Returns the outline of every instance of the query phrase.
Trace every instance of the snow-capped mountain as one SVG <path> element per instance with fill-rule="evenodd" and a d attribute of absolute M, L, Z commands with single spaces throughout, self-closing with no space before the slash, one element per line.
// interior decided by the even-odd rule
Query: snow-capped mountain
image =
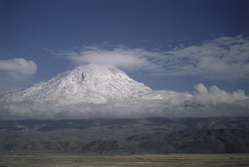
<path fill-rule="evenodd" d="M 96 104 L 103 104 L 109 101 L 120 101 L 124 100 L 133 103 L 138 101 L 145 100 L 167 99 L 173 96 L 177 96 L 179 93 L 172 91 L 153 91 L 147 86 L 142 83 L 138 83 L 132 79 L 122 71 L 114 67 L 94 64 L 88 64 L 90 65 L 81 66 L 71 71 L 64 72 L 59 74 L 47 81 L 37 83 L 30 87 L 15 93 L 9 93 L 4 95 L 0 100 L 0 102 L 6 103 L 10 103 L 21 104 L 25 106 L 34 105 L 62 106 L 67 105 L 82 105 L 91 103 Z"/>

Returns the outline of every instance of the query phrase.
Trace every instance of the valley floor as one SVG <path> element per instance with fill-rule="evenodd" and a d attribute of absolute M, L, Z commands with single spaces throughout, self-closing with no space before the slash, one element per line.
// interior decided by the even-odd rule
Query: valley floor
<path fill-rule="evenodd" d="M 99 166 L 104 167 L 124 167 L 128 166 L 137 167 L 184 167 L 190 167 L 194 166 L 203 167 L 249 167 L 249 154 L 166 154 L 164 155 L 160 154 L 128 155 L 101 155 L 67 154 L 45 153 L 8 153 L 0 152 L 0 167 L 12 167 L 16 166 L 21 167 L 62 167 L 95 167 Z"/>

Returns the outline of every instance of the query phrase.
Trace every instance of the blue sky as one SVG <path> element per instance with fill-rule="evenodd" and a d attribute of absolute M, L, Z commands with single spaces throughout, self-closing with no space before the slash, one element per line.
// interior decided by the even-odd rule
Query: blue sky
<path fill-rule="evenodd" d="M 245 90 L 246 94 L 249 95 L 249 1 L 245 0 L 138 0 L 0 0 L 0 94 L 19 90 L 40 81 L 48 80 L 58 73 L 73 69 L 79 65 L 91 63 L 101 63 L 115 66 L 123 70 L 132 78 L 147 85 L 153 89 L 164 89 L 192 93 L 195 85 L 201 83 L 207 87 L 215 85 L 221 89 L 231 93 L 239 89 Z"/>

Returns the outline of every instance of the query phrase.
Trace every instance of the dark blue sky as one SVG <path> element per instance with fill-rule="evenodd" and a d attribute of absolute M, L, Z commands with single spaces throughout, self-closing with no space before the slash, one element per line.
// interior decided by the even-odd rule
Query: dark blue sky
<path fill-rule="evenodd" d="M 125 71 L 134 79 L 147 85 L 153 89 L 162 89 L 193 92 L 193 85 L 201 83 L 208 87 L 216 85 L 221 89 L 231 92 L 238 89 L 244 89 L 248 95 L 249 71 L 249 53 L 247 47 L 249 43 L 249 1 L 245 0 L 115 0 L 0 0 L 0 94 L 10 91 L 15 91 L 37 82 L 49 79 L 58 73 L 73 69 L 78 65 L 90 63 L 100 63 L 103 54 L 109 60 L 102 63 L 113 65 Z"/>

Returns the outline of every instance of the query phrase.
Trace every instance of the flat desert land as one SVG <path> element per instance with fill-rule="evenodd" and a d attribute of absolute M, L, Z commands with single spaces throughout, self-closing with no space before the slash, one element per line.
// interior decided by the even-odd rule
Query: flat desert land
<path fill-rule="evenodd" d="M 151 155 L 147 154 L 143 155 L 92 155 L 70 154 L 39 153 L 0 153 L 0 167 L 95 167 L 99 166 L 104 167 L 127 167 L 125 166 L 134 167 L 186 167 L 197 167 L 195 166 L 202 167 L 249 167 L 249 154 L 177 154 L 157 155 L 153 154 Z"/>

